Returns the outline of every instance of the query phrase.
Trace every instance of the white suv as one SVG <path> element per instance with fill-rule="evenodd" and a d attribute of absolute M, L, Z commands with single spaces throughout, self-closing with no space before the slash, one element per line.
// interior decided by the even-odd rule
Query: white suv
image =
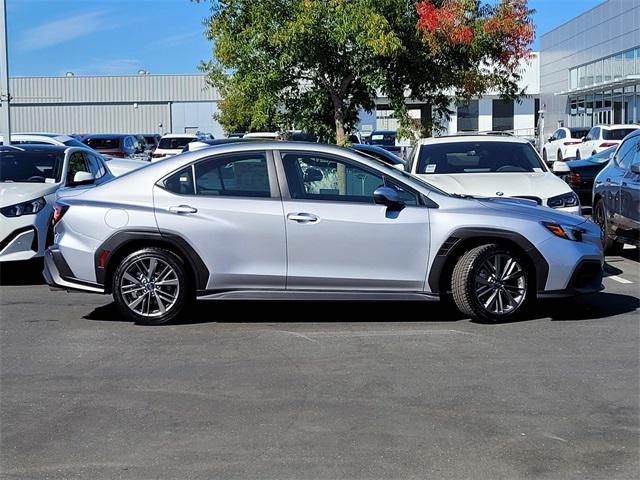
<path fill-rule="evenodd" d="M 569 213 L 580 214 L 580 204 L 577 196 L 565 182 L 552 173 L 533 147 L 527 140 L 516 137 L 485 135 L 460 135 L 454 136 L 424 139 L 415 147 L 407 168 L 409 172 L 419 176 L 431 184 L 449 193 L 485 197 L 517 197 L 532 200 L 541 205 L 562 210 Z"/>
<path fill-rule="evenodd" d="M 543 146 L 542 155 L 545 162 L 550 165 L 557 161 L 565 161 L 566 159 L 575 157 L 577 145 L 582 144 L 582 138 L 586 136 L 589 131 L 589 127 L 563 127 L 556 130 Z"/>
<path fill-rule="evenodd" d="M 162 160 L 168 157 L 182 153 L 186 145 L 194 141 L 202 139 L 201 137 L 195 134 L 165 134 L 160 140 L 158 145 L 154 151 L 153 150 L 151 161 L 155 161 Z"/>
<path fill-rule="evenodd" d="M 630 125 L 614 125 L 610 126 L 600 125 L 592 128 L 583 140 L 577 147 L 575 157 L 578 159 L 583 158 L 587 158 L 608 148 L 614 146 L 619 145 L 626 136 L 636 130 L 640 129 L 640 126 L 628 124 Z"/>

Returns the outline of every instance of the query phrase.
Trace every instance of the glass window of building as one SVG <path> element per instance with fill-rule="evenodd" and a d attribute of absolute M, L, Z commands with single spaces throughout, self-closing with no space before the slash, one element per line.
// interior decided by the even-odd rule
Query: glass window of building
<path fill-rule="evenodd" d="M 468 105 L 462 104 L 457 107 L 457 131 L 470 132 L 478 131 L 479 105 L 477 100 L 471 100 Z"/>
<path fill-rule="evenodd" d="M 586 76 L 585 83 L 586 86 L 592 85 L 594 82 L 594 73 L 595 67 L 594 63 L 589 63 L 591 64 L 586 65 L 585 76 Z"/>
<path fill-rule="evenodd" d="M 514 126 L 514 104 L 513 100 L 506 100 L 498 99 L 493 101 L 492 126 L 492 130 L 498 131 L 513 130 Z"/>
<path fill-rule="evenodd" d="M 635 50 L 630 50 L 624 53 L 624 76 L 635 74 Z"/>
<path fill-rule="evenodd" d="M 578 74 L 577 68 L 574 68 L 570 70 L 570 81 L 569 86 L 570 84 L 570 89 L 574 89 L 578 87 L 577 72 Z"/>
<path fill-rule="evenodd" d="M 586 83 L 586 66 L 582 66 L 578 68 L 578 83 L 579 87 L 584 87 Z"/>
<path fill-rule="evenodd" d="M 615 55 L 612 60 L 613 66 L 613 80 L 622 78 L 624 70 L 623 58 L 623 54 L 621 53 L 622 54 Z"/>
<path fill-rule="evenodd" d="M 610 57 L 603 59 L 603 73 L 604 81 L 610 81 L 612 78 L 612 70 L 611 59 Z"/>
<path fill-rule="evenodd" d="M 604 61 L 600 60 L 596 62 L 595 63 L 595 71 L 594 75 L 595 77 L 594 79 L 595 83 L 602 83 L 603 81 L 603 62 Z"/>

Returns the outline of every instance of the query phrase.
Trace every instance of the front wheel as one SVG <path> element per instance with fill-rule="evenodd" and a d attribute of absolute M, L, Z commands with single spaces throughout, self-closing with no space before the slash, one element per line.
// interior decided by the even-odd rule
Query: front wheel
<path fill-rule="evenodd" d="M 463 314 L 481 322 L 492 323 L 513 319 L 521 313 L 529 299 L 529 282 L 533 275 L 526 262 L 516 254 L 495 244 L 485 244 L 472 249 L 465 253 L 458 261 L 454 268 L 452 278 L 452 291 L 454 300 L 458 308 Z"/>
<path fill-rule="evenodd" d="M 183 260 L 172 252 L 161 248 L 144 248 L 128 255 L 121 261 L 116 270 L 113 281 L 113 296 L 117 307 L 122 314 L 140 324 L 157 325 L 169 322 L 181 314 L 191 299 L 191 291 Z"/>

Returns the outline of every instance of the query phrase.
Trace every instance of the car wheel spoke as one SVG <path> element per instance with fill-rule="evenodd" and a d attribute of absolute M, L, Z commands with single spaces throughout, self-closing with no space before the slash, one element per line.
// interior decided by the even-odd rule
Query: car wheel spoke
<path fill-rule="evenodd" d="M 137 314 L 146 317 L 153 317 L 165 315 L 176 304 L 180 294 L 181 282 L 173 267 L 160 257 L 146 257 L 133 262 L 128 266 L 122 276 L 122 280 L 119 289 L 125 304 Z"/>
<path fill-rule="evenodd" d="M 507 314 L 517 309 L 525 299 L 526 291 L 526 272 L 519 263 L 517 259 L 507 254 L 502 253 L 493 255 L 485 260 L 475 277 L 475 295 L 478 302 L 483 305 L 486 311 L 498 315 Z"/>

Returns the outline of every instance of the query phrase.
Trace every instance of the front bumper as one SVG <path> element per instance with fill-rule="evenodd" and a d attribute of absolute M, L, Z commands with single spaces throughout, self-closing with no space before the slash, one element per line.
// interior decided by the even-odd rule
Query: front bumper
<path fill-rule="evenodd" d="M 44 268 L 43 275 L 47 283 L 50 287 L 68 290 L 75 290 L 87 292 L 105 294 L 104 286 L 99 284 L 88 282 L 75 278 L 69 266 L 64 259 L 59 249 L 55 246 L 46 250 L 44 256 Z"/>
<path fill-rule="evenodd" d="M 40 255 L 38 241 L 38 233 L 34 226 L 26 226 L 15 230 L 10 233 L 5 238 L 0 241 L 0 262 L 29 260 Z"/>
<path fill-rule="evenodd" d="M 566 288 L 561 290 L 546 291 L 537 293 L 539 298 L 558 298 L 574 296 L 599 292 L 604 289 L 602 282 L 604 272 L 601 260 L 593 259 L 586 259 L 579 262 L 576 266 L 573 272 Z"/>

